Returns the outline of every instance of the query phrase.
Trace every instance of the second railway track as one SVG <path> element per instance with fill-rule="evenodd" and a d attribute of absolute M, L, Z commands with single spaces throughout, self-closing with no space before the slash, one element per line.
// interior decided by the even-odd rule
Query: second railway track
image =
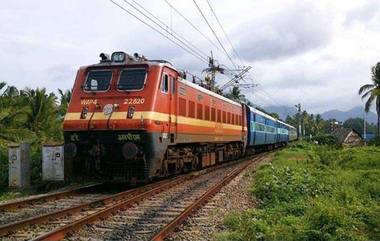
<path fill-rule="evenodd" d="M 0 226 L 0 234 L 4 240 L 60 240 L 65 238 L 71 240 L 151 240 L 154 236 L 154 240 L 163 240 L 174 227 L 178 225 L 205 202 L 223 186 L 231 180 L 249 164 L 261 160 L 262 154 L 247 162 L 233 163 L 193 174 L 189 174 L 151 184 L 116 194 L 98 198 L 53 212 L 7 224 Z M 93 224 L 82 228 L 91 223 Z"/>

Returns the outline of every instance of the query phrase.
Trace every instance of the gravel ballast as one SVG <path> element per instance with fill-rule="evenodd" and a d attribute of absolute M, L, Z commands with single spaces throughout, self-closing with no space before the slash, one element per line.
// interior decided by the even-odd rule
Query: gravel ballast
<path fill-rule="evenodd" d="M 258 166 L 271 160 L 274 154 L 272 152 L 259 163 L 254 163 L 230 182 L 227 186 L 223 187 L 206 205 L 199 210 L 191 217 L 186 220 L 171 236 L 166 239 L 172 241 L 176 240 L 192 241 L 215 240 L 215 234 L 227 230 L 223 223 L 224 218 L 230 213 L 243 211 L 253 207 L 256 205 L 256 201 L 249 192 L 249 188 L 253 181 L 255 176 L 255 171 Z"/>

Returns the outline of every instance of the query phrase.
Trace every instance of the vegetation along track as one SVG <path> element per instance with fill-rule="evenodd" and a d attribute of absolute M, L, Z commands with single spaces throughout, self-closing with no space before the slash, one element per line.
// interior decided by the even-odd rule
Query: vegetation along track
<path fill-rule="evenodd" d="M 0 235 L 2 235 L 4 240 L 59 240 L 65 238 L 72 240 L 78 240 L 79 237 L 86 237 L 100 239 L 117 240 L 124 236 L 126 240 L 150 240 L 164 225 L 169 223 L 195 201 L 201 197 L 209 187 L 214 186 L 221 183 L 222 179 L 227 176 L 232 177 L 231 172 L 245 167 L 249 162 L 243 162 L 237 164 L 233 163 L 165 180 L 138 188 L 107 196 L 49 213 L 11 223 L 6 224 L 0 227 Z M 98 220 L 101 220 L 87 229 L 81 230 L 79 229 L 85 225 Z M 261 156 L 253 158 L 256 162 Z M 104 218 L 113 214 L 109 219 Z"/>

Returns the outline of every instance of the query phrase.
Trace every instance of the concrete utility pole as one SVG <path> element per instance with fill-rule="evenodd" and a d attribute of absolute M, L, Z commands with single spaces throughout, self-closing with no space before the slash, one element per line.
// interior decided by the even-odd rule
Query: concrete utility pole
<path fill-rule="evenodd" d="M 302 138 L 302 134 L 301 121 L 301 105 L 300 103 L 294 106 L 297 108 L 298 112 L 298 132 L 297 130 L 298 134 L 298 138 L 302 139 L 300 138 Z"/>

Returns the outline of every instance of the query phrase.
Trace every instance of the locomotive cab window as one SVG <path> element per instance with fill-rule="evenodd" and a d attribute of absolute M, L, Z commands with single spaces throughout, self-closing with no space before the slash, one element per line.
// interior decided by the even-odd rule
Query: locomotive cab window
<path fill-rule="evenodd" d="M 169 76 L 166 74 L 164 74 L 162 79 L 161 86 L 161 91 L 164 93 L 168 93 L 169 89 Z"/>
<path fill-rule="evenodd" d="M 105 91 L 109 89 L 112 76 L 112 72 L 108 70 L 93 70 L 88 73 L 86 81 L 83 87 L 85 91 Z"/>
<path fill-rule="evenodd" d="M 118 84 L 118 88 L 119 90 L 130 91 L 142 90 L 144 87 L 146 79 L 146 75 L 147 73 L 146 69 L 128 69 L 121 71 L 121 72 Z"/>

